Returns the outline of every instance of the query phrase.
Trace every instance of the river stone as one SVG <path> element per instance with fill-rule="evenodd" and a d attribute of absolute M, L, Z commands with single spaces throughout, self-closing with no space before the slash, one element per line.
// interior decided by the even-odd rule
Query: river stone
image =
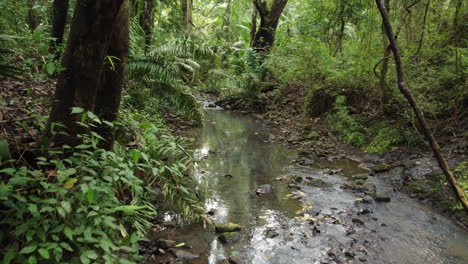
<path fill-rule="evenodd" d="M 390 197 L 385 194 L 381 192 L 375 192 L 375 194 L 373 196 L 374 200 L 378 202 L 389 202 L 391 201 Z"/>
<path fill-rule="evenodd" d="M 226 244 L 232 244 L 241 240 L 242 238 L 241 234 L 238 232 L 227 232 L 222 234 L 218 237 L 220 241 Z"/>
<path fill-rule="evenodd" d="M 356 180 L 364 180 L 364 181 L 368 179 L 368 176 L 366 175 L 354 175 L 352 178 Z"/>
<path fill-rule="evenodd" d="M 176 227 L 176 223 L 173 221 L 167 221 L 163 223 L 162 226 L 167 227 Z"/>
<path fill-rule="evenodd" d="M 191 253 L 191 252 L 186 251 L 184 250 L 178 249 L 174 251 L 174 254 L 177 258 L 186 260 L 190 260 L 194 259 L 199 258 L 199 255 Z"/>
<path fill-rule="evenodd" d="M 244 264 L 244 262 L 240 257 L 236 255 L 237 256 L 230 256 L 228 259 L 229 263 L 232 264 Z"/>
<path fill-rule="evenodd" d="M 176 245 L 176 241 L 163 239 L 159 239 L 156 241 L 156 245 L 161 248 L 165 249 L 173 247 Z"/>
<path fill-rule="evenodd" d="M 365 181 L 366 180 L 360 179 L 359 179 L 354 182 L 359 185 L 364 185 Z"/>
<path fill-rule="evenodd" d="M 241 229 L 242 228 L 239 224 L 231 223 L 217 223 L 219 224 L 215 224 L 215 228 L 216 232 L 220 233 L 231 232 L 237 231 Z"/>
<path fill-rule="evenodd" d="M 384 172 L 390 170 L 391 166 L 388 164 L 384 162 L 381 163 L 374 167 L 374 171 L 377 173 Z"/>
<path fill-rule="evenodd" d="M 266 238 L 274 238 L 280 235 L 279 234 L 277 231 L 276 231 L 272 229 L 268 229 L 266 232 Z"/>
<path fill-rule="evenodd" d="M 257 194 L 268 193 L 272 191 L 272 186 L 268 184 L 263 184 L 265 185 L 260 185 L 256 190 L 256 192 Z"/>

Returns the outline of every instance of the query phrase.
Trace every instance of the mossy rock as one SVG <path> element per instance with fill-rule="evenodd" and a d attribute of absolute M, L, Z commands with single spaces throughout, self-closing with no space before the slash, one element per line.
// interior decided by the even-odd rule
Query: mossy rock
<path fill-rule="evenodd" d="M 320 138 L 320 134 L 318 132 L 314 131 L 310 133 L 309 134 L 307 137 L 307 139 L 314 140 L 318 139 Z"/>
<path fill-rule="evenodd" d="M 215 224 L 215 228 L 216 232 L 221 233 L 229 232 L 233 232 L 241 230 L 242 227 L 238 224 L 232 223 L 217 223 L 219 224 Z"/>
<path fill-rule="evenodd" d="M 376 166 L 375 166 L 374 170 L 376 173 L 383 172 L 387 171 L 391 169 L 391 166 L 387 163 L 383 162 L 381 163 Z"/>
<path fill-rule="evenodd" d="M 366 175 L 355 175 L 351 177 L 355 180 L 364 180 L 364 181 L 368 179 L 368 176 Z"/>
<path fill-rule="evenodd" d="M 391 201 L 390 197 L 385 194 L 381 192 L 375 192 L 372 196 L 375 201 L 380 202 L 389 202 Z"/>
<path fill-rule="evenodd" d="M 359 179 L 354 182 L 359 185 L 364 185 L 365 184 L 365 180 L 361 179 Z"/>
<path fill-rule="evenodd" d="M 241 240 L 242 239 L 242 235 L 238 232 L 227 232 L 222 234 L 218 237 L 220 241 L 226 244 L 232 244 Z"/>

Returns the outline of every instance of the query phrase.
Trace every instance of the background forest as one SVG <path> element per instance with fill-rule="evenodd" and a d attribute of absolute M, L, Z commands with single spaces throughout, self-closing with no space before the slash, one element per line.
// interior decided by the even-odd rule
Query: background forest
<path fill-rule="evenodd" d="M 266 117 L 281 123 L 300 117 L 303 127 L 320 122 L 331 136 L 350 146 L 374 153 L 384 153 L 398 146 L 425 147 L 420 128 L 403 95 L 399 93 L 394 61 L 381 16 L 374 1 L 304 0 L 139 0 L 123 1 L 115 8 L 105 0 L 97 1 L 107 8 L 95 9 L 105 14 L 116 13 L 114 24 L 109 28 L 105 19 L 91 30 L 96 42 L 85 46 L 82 38 L 72 31 L 102 13 L 87 12 L 76 0 L 9 0 L 0 2 L 0 125 L 2 132 L 0 143 L 0 228 L 0 258 L 6 263 L 134 263 L 140 259 L 138 243 L 143 240 L 152 220 L 167 203 L 187 221 L 205 221 L 204 209 L 200 201 L 207 194 L 188 177 L 193 159 L 192 153 L 187 150 L 187 140 L 172 136 L 168 127 L 173 119 L 188 125 L 175 129 L 178 133 L 191 126 L 199 126 L 203 117 L 202 105 L 196 100 L 200 95 L 214 97 L 227 109 L 264 113 Z M 446 143 L 467 142 L 467 99 L 468 13 L 464 0 L 384 0 L 401 51 L 407 83 L 434 133 Z M 457 177 L 466 194 L 468 187 L 468 166 L 465 162 L 457 165 Z M 72 86 L 77 96 L 58 106 L 51 98 Z M 96 102 L 88 100 L 95 90 L 81 91 L 80 85 L 90 81 L 98 91 Z M 100 53 L 100 42 L 106 35 L 116 44 Z M 319 133 L 306 129 L 309 138 L 320 137 Z M 102 74 L 93 79 L 96 72 Z"/>

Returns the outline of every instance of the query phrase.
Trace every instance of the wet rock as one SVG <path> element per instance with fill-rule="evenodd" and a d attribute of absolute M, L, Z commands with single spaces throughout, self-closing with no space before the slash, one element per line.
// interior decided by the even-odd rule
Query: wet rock
<path fill-rule="evenodd" d="M 227 232 L 222 234 L 217 238 L 223 243 L 228 244 L 232 244 L 241 240 L 242 239 L 242 235 L 238 232 Z"/>
<path fill-rule="evenodd" d="M 216 108 L 216 105 L 213 103 L 209 103 L 207 106 L 207 108 Z"/>
<path fill-rule="evenodd" d="M 272 191 L 272 186 L 268 184 L 263 184 L 265 185 L 261 185 L 256 189 L 256 193 L 258 194 L 261 194 L 268 193 Z"/>
<path fill-rule="evenodd" d="M 354 182 L 359 185 L 364 185 L 365 184 L 365 180 L 361 179 L 359 179 Z"/>
<path fill-rule="evenodd" d="M 226 174 L 226 175 L 223 176 L 227 178 L 231 178 L 234 176 L 230 174 Z"/>
<path fill-rule="evenodd" d="M 277 231 L 276 231 L 272 229 L 268 229 L 266 232 L 266 238 L 274 238 L 280 235 L 279 234 Z"/>
<path fill-rule="evenodd" d="M 231 256 L 228 258 L 228 262 L 231 264 L 244 264 L 244 262 L 240 257 L 236 255 L 237 256 Z"/>
<path fill-rule="evenodd" d="M 176 245 L 176 241 L 163 239 L 159 239 L 156 241 L 156 245 L 161 248 L 165 249 L 174 247 Z"/>
<path fill-rule="evenodd" d="M 361 219 L 357 218 L 353 218 L 352 221 L 354 224 L 360 225 L 364 225 L 365 224 Z"/>
<path fill-rule="evenodd" d="M 208 211 L 207 210 L 207 214 L 211 216 L 215 215 L 217 210 L 213 208 L 211 209 Z"/>
<path fill-rule="evenodd" d="M 358 215 L 364 215 L 369 214 L 372 212 L 368 209 L 364 209 L 360 211 L 359 210 Z"/>
<path fill-rule="evenodd" d="M 374 172 L 378 173 L 387 171 L 391 169 L 391 166 L 388 164 L 384 162 L 381 163 L 374 167 Z"/>
<path fill-rule="evenodd" d="M 381 192 L 376 191 L 378 192 L 376 192 L 371 196 L 373 197 L 375 201 L 380 202 L 389 202 L 391 201 L 390 197 L 385 194 Z"/>
<path fill-rule="evenodd" d="M 348 258 L 354 258 L 355 257 L 355 253 L 349 250 L 347 251 L 345 251 L 345 256 Z"/>
<path fill-rule="evenodd" d="M 200 257 L 199 255 L 195 254 L 192 253 L 184 250 L 178 249 L 174 251 L 174 254 L 177 258 L 185 260 L 190 260 L 195 259 Z"/>
<path fill-rule="evenodd" d="M 172 228 L 176 227 L 176 223 L 173 221 L 167 221 L 163 223 L 162 226 L 166 227 L 170 227 Z"/>
<path fill-rule="evenodd" d="M 352 178 L 355 180 L 364 180 L 364 181 L 368 179 L 368 176 L 366 175 L 354 175 Z"/>
<path fill-rule="evenodd" d="M 297 184 L 291 183 L 287 185 L 288 187 L 288 188 L 296 190 L 300 190 L 301 189 Z"/>
<path fill-rule="evenodd" d="M 215 224 L 215 228 L 216 232 L 221 233 L 229 232 L 233 232 L 241 230 L 242 227 L 238 224 L 232 223 L 217 223 L 219 224 Z"/>

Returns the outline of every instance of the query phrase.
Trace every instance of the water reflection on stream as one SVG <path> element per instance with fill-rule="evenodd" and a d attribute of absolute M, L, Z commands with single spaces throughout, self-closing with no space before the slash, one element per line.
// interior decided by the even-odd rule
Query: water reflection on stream
<path fill-rule="evenodd" d="M 168 230 L 160 234 L 161 237 L 187 243 L 191 247 L 190 251 L 202 257 L 186 262 L 193 264 L 216 264 L 233 254 L 239 254 L 246 263 L 258 264 L 277 263 L 319 263 L 325 249 L 329 249 L 334 243 L 353 243 L 341 225 L 324 225 L 322 235 L 311 238 L 310 226 L 304 225 L 293 218 L 301 207 L 297 200 L 286 199 L 286 195 L 290 193 L 284 183 L 274 179 L 285 174 L 307 176 L 321 179 L 330 184 L 327 188 L 305 187 L 304 191 L 309 194 L 306 200 L 322 208 L 322 213 L 334 214 L 338 210 L 345 211 L 352 206 L 356 197 L 338 188 L 347 178 L 322 173 L 319 168 L 299 168 L 291 165 L 291 160 L 295 158 L 295 153 L 280 145 L 267 142 L 271 136 L 268 129 L 261 123 L 250 117 L 235 113 L 208 109 L 204 127 L 195 131 L 196 145 L 196 155 L 200 159 L 195 168 L 195 176 L 199 181 L 208 182 L 212 195 L 206 202 L 207 209 L 214 212 L 213 221 L 239 223 L 244 227 L 241 232 L 243 236 L 242 241 L 231 245 L 222 245 L 211 227 L 204 230 L 200 224 L 182 226 L 182 229 Z M 380 229 L 375 236 L 381 240 L 374 252 L 380 252 L 378 256 L 371 257 L 367 263 L 468 263 L 468 239 L 467 232 L 446 219 L 434 213 L 402 194 L 391 193 L 392 202 L 388 204 L 375 204 L 373 210 L 374 214 L 379 220 L 366 225 L 367 229 Z M 340 167 L 350 173 L 363 173 L 355 161 L 344 160 L 337 163 L 324 162 L 319 166 Z M 274 191 L 260 196 L 255 194 L 255 189 L 261 184 L 270 184 Z M 271 228 L 280 231 L 281 235 L 275 239 L 267 239 L 264 234 Z M 386 224 L 387 228 L 380 232 L 382 221 Z M 384 184 L 374 177 L 373 181 L 378 185 Z"/>

